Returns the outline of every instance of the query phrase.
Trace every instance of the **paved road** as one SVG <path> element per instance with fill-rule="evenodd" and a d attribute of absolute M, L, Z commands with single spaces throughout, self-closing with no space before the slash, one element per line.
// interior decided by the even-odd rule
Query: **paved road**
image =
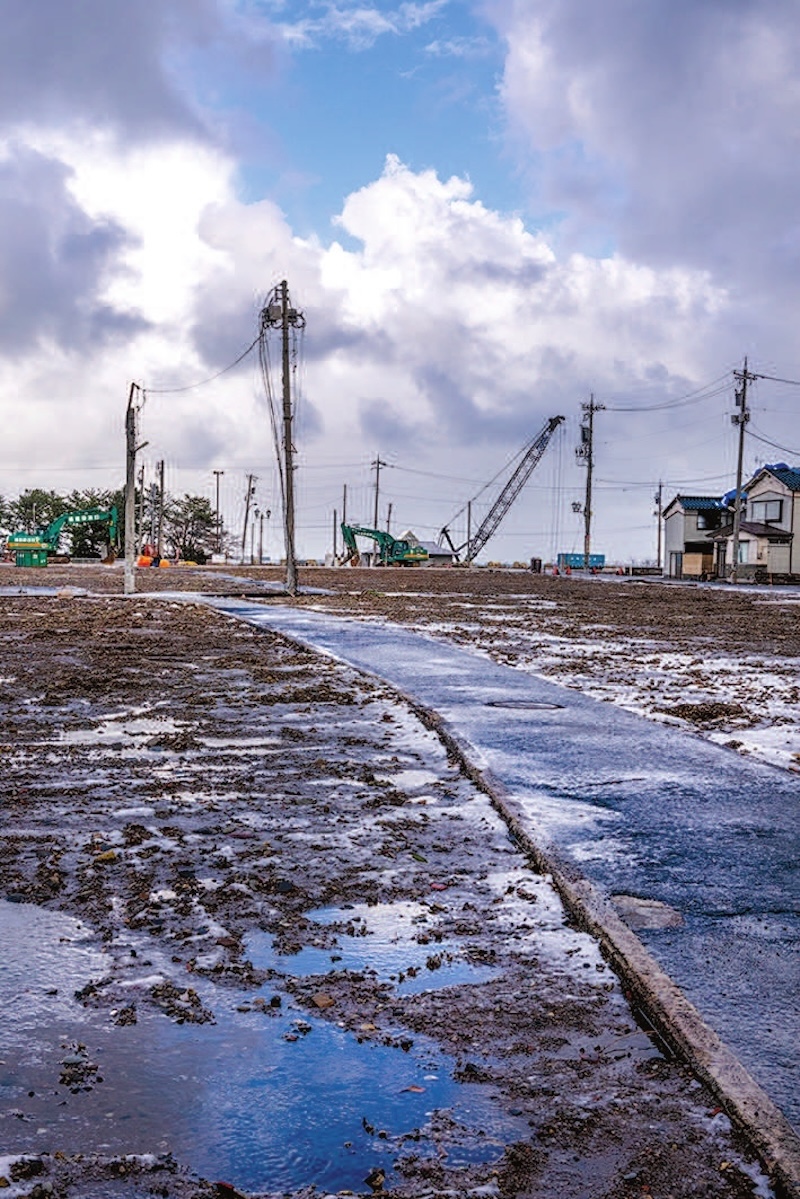
<path fill-rule="evenodd" d="M 535 840 L 552 842 L 607 894 L 628 894 L 660 901 L 681 913 L 681 925 L 638 933 L 649 949 L 792 1122 L 800 1128 L 800 1021 L 798 1017 L 800 922 L 798 883 L 800 778 L 747 760 L 687 733 L 654 724 L 620 709 L 407 630 L 280 607 L 225 600 L 216 605 L 259 626 L 277 629 L 378 675 L 441 714 L 472 749 L 473 761 L 490 768 L 523 808 Z"/>

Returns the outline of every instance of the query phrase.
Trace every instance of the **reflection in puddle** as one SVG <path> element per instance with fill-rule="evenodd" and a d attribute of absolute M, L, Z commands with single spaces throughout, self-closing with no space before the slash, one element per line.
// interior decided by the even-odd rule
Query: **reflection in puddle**
<path fill-rule="evenodd" d="M 454 1166 L 499 1159 L 506 1144 L 523 1134 L 526 1124 L 498 1110 L 484 1086 L 453 1082 L 454 1062 L 433 1043 L 417 1036 L 410 1052 L 364 1040 L 300 1008 L 273 983 L 263 991 L 266 999 L 280 993 L 281 1005 L 239 1010 L 242 996 L 194 977 L 203 1001 L 215 1010 L 216 1024 L 179 1025 L 143 1007 L 136 1025 L 113 1026 L 106 1011 L 81 1008 L 73 992 L 108 968 L 107 958 L 89 943 L 85 925 L 31 906 L 1 903 L 0 918 L 6 945 L 0 976 L 0 1001 L 4 1014 L 0 1077 L 0 1141 L 8 1153 L 44 1151 L 134 1153 L 169 1152 L 206 1178 L 225 1177 L 244 1190 L 291 1189 L 312 1183 L 322 1190 L 363 1190 L 365 1175 L 378 1163 L 391 1175 L 392 1162 L 404 1153 L 434 1155 L 431 1124 L 434 1112 L 447 1110 L 447 1161 Z M 62 1058 L 77 1041 L 99 1068 L 91 1089 L 74 1092 L 59 1082 Z"/>
<path fill-rule="evenodd" d="M 323 925 L 342 924 L 354 931 L 337 934 L 334 948 L 306 947 L 289 956 L 279 954 L 275 949 L 270 935 L 263 932 L 252 933 L 245 942 L 247 955 L 256 967 L 300 977 L 345 970 L 370 973 L 380 982 L 395 982 L 398 995 L 416 994 L 455 985 L 486 982 L 496 977 L 498 972 L 490 966 L 473 963 L 464 958 L 461 942 L 427 939 L 420 944 L 430 913 L 423 904 L 398 903 L 390 905 L 359 906 L 346 909 L 328 908 L 310 912 L 309 919 Z"/>

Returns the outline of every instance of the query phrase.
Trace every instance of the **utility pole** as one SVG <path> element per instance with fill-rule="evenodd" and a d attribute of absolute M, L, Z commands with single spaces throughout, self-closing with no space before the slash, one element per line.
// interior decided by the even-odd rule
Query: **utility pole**
<path fill-rule="evenodd" d="M 244 565 L 246 552 L 246 543 L 250 506 L 251 501 L 255 493 L 255 488 L 254 483 L 258 478 L 252 474 L 248 474 L 247 479 L 247 485 L 245 499 L 245 509 L 244 522 L 241 547 L 241 561 Z"/>
<path fill-rule="evenodd" d="M 255 564 L 255 540 L 256 524 L 260 522 L 261 513 L 258 507 L 255 507 L 254 512 L 254 520 L 251 526 L 251 540 L 250 563 L 251 565 Z"/>
<path fill-rule="evenodd" d="M 657 526 L 657 558 L 656 565 L 659 570 L 662 566 L 662 506 L 663 482 L 659 480 L 657 492 L 655 493 L 654 500 L 656 506 Z"/>
<path fill-rule="evenodd" d="M 160 460 L 157 467 L 159 478 L 159 502 L 158 521 L 157 544 L 157 555 L 160 559 L 163 553 L 163 530 L 165 499 L 164 488 L 164 460 Z"/>
<path fill-rule="evenodd" d="M 143 463 L 138 472 L 139 504 L 139 536 L 137 540 L 137 548 L 140 553 L 144 537 L 145 519 L 145 467 Z"/>
<path fill-rule="evenodd" d="M 472 560 L 470 555 L 471 553 L 471 549 L 470 545 L 472 537 L 472 501 L 470 500 L 467 504 L 467 553 L 466 558 L 468 565 L 471 565 Z"/>
<path fill-rule="evenodd" d="M 131 382 L 125 418 L 126 443 L 125 525 L 124 594 L 129 595 L 135 592 L 135 478 L 136 470 L 135 466 L 137 449 L 136 441 L 137 433 L 137 412 L 134 402 L 135 395 L 140 390 L 137 384 Z"/>
<path fill-rule="evenodd" d="M 342 523 L 345 524 L 347 523 L 347 486 L 345 483 L 343 487 L 342 516 Z"/>
<path fill-rule="evenodd" d="M 149 492 L 150 520 L 149 542 L 154 551 L 156 543 L 156 516 L 158 491 L 157 484 L 154 482 L 150 484 Z M 140 522 L 140 541 L 143 536 L 144 523 L 142 515 Z"/>
<path fill-rule="evenodd" d="M 391 521 L 393 505 L 391 501 L 388 503 L 387 517 L 386 532 L 391 534 Z"/>
<path fill-rule="evenodd" d="M 268 518 L 270 514 L 269 508 L 266 512 L 261 512 L 259 518 L 259 565 L 263 565 L 263 551 L 264 529 L 264 524 L 265 514 Z"/>
<path fill-rule="evenodd" d="M 732 560 L 730 579 L 732 583 L 736 583 L 738 579 L 742 500 L 742 482 L 745 428 L 750 419 L 750 415 L 747 405 L 747 386 L 749 381 L 753 381 L 758 377 L 747 371 L 747 357 L 744 357 L 743 371 L 733 371 L 734 377 L 741 385 L 735 393 L 735 404 L 740 411 L 731 415 L 731 423 L 739 427 L 736 485 L 736 493 L 734 503 Z"/>
<path fill-rule="evenodd" d="M 280 327 L 282 337 L 282 399 L 283 421 L 284 487 L 284 522 L 287 566 L 286 587 L 289 595 L 297 595 L 298 581 L 295 548 L 294 467 L 294 452 L 292 428 L 292 411 L 289 336 L 289 329 L 303 329 L 306 323 L 304 313 L 290 306 L 287 280 L 283 280 L 273 291 L 261 315 L 262 332 L 268 327 Z"/>
<path fill-rule="evenodd" d="M 375 468 L 374 512 L 373 524 L 373 528 L 378 529 L 379 497 L 379 489 L 380 471 L 382 467 L 387 465 L 378 455 L 375 461 L 370 464 Z"/>
<path fill-rule="evenodd" d="M 589 568 L 591 555 L 592 477 L 594 465 L 594 413 L 606 409 L 604 404 L 595 404 L 592 392 L 589 403 L 581 405 L 584 415 L 583 421 L 580 427 L 581 433 L 581 444 L 576 450 L 577 458 L 586 462 L 587 468 L 586 491 L 583 511 L 585 528 L 584 535 L 584 570 Z"/>
<path fill-rule="evenodd" d="M 215 477 L 215 517 L 216 539 L 216 551 L 219 556 L 221 553 L 221 532 L 220 509 L 220 476 L 224 475 L 225 471 L 216 469 L 212 472 Z"/>
<path fill-rule="evenodd" d="M 333 511 L 333 525 L 332 529 L 333 539 L 333 553 L 332 557 L 333 565 L 336 565 L 337 555 L 337 520 L 338 514 L 336 508 Z"/>
<path fill-rule="evenodd" d="M 379 484 L 381 467 L 387 465 L 377 454 L 375 461 L 370 464 L 375 470 L 374 510 L 372 527 L 377 530 L 379 517 Z M 375 550 L 371 555 L 371 565 L 376 565 L 379 555 L 377 545 Z"/>

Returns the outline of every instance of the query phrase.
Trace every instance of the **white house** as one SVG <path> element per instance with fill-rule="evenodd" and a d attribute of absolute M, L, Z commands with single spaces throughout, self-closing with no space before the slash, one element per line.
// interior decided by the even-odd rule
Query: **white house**
<path fill-rule="evenodd" d="M 800 530 L 800 468 L 778 463 L 761 467 L 743 489 L 746 498 L 741 515 L 739 546 L 739 562 L 742 577 L 759 578 L 770 576 L 800 575 L 800 537 L 794 537 Z M 729 520 L 711 536 L 716 546 L 715 573 L 723 578 L 732 563 L 733 523 Z"/>

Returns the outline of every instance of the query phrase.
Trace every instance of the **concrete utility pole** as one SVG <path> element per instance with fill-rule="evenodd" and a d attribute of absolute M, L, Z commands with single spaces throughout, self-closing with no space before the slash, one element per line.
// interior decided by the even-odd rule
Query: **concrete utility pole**
<path fill-rule="evenodd" d="M 336 565 L 338 542 L 338 527 L 337 522 L 338 514 L 336 508 L 333 511 L 333 524 L 332 528 L 333 540 L 333 556 L 332 554 L 333 565 Z"/>
<path fill-rule="evenodd" d="M 131 382 L 125 418 L 126 443 L 125 525 L 124 594 L 129 595 L 135 592 L 135 560 L 136 552 L 135 537 L 135 495 L 136 455 L 138 447 L 136 443 L 137 433 L 137 410 L 133 400 L 140 389 L 137 384 Z"/>
<path fill-rule="evenodd" d="M 732 558 L 730 581 L 735 584 L 738 580 L 739 553 L 742 503 L 742 482 L 745 428 L 750 419 L 750 415 L 747 405 L 747 384 L 758 377 L 747 370 L 747 357 L 745 357 L 742 371 L 733 371 L 734 377 L 741 385 L 735 394 L 735 403 L 740 412 L 732 414 L 731 423 L 739 427 L 736 485 L 736 492 L 734 506 Z"/>
<path fill-rule="evenodd" d="M 283 422 L 284 488 L 284 524 L 287 566 L 286 587 L 290 595 L 297 595 L 298 581 L 295 547 L 294 467 L 294 452 L 292 424 L 293 416 L 292 407 L 289 339 L 289 329 L 303 329 L 306 323 L 304 314 L 290 305 L 287 280 L 283 280 L 273 291 L 261 315 L 262 334 L 268 327 L 280 328 L 282 337 L 282 400 Z"/>
<path fill-rule="evenodd" d="M 663 484 L 660 479 L 654 498 L 656 506 L 657 526 L 657 556 L 656 565 L 660 570 L 662 566 L 661 555 L 662 557 L 662 506 Z"/>
<path fill-rule="evenodd" d="M 581 444 L 576 450 L 577 459 L 586 461 L 587 468 L 586 491 L 583 513 L 585 530 L 584 535 L 584 569 L 588 569 L 590 564 L 591 548 L 592 488 L 592 479 L 594 464 L 594 413 L 606 409 L 604 404 L 595 404 L 593 393 L 588 404 L 582 404 L 585 423 L 581 423 Z"/>
<path fill-rule="evenodd" d="M 378 530 L 379 508 L 379 489 L 380 471 L 382 467 L 387 465 L 378 455 L 375 461 L 370 464 L 375 468 L 374 512 L 373 521 L 373 528 Z"/>
<path fill-rule="evenodd" d="M 137 541 L 137 549 L 140 553 L 144 537 L 145 521 L 145 468 L 144 464 L 140 468 L 138 474 L 139 502 L 139 519 L 138 523 L 139 531 L 139 535 Z"/>
<path fill-rule="evenodd" d="M 389 502 L 387 512 L 387 517 L 386 532 L 391 534 L 391 521 L 393 506 L 392 502 Z"/>
<path fill-rule="evenodd" d="M 212 472 L 215 477 L 215 517 L 216 539 L 216 554 L 221 555 L 221 532 L 220 509 L 220 476 L 224 475 L 225 471 L 216 469 Z"/>
<path fill-rule="evenodd" d="M 163 553 L 163 532 L 165 500 L 164 485 L 164 460 L 160 460 L 157 466 L 159 481 L 159 507 L 158 514 L 157 545 L 156 549 L 157 555 L 160 559 Z"/>
<path fill-rule="evenodd" d="M 467 564 L 471 567 L 472 561 L 470 554 L 470 549 L 472 537 L 472 502 L 470 499 L 467 504 L 467 535 L 466 539 L 467 551 Z"/>
<path fill-rule="evenodd" d="M 345 483 L 343 487 L 342 516 L 342 523 L 345 524 L 347 523 L 347 486 Z"/>
<path fill-rule="evenodd" d="M 244 565 L 246 553 L 246 542 L 251 501 L 255 493 L 255 488 L 254 484 L 258 478 L 252 474 L 248 474 L 247 479 L 247 485 L 245 499 L 245 510 L 241 549 L 241 561 Z"/>

